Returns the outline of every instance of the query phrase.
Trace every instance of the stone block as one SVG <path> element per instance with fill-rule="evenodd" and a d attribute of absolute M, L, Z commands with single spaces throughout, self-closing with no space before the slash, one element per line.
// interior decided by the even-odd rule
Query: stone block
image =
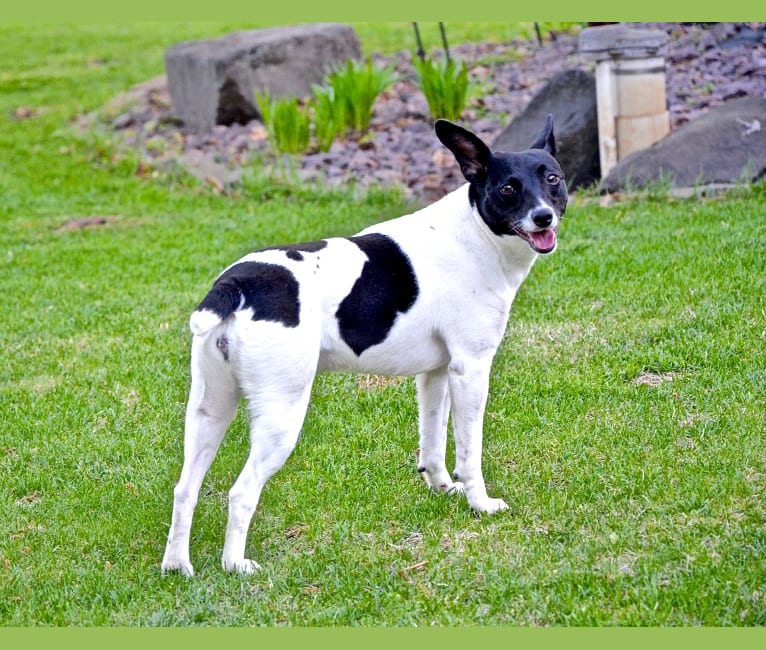
<path fill-rule="evenodd" d="M 667 110 L 666 93 L 666 81 L 664 59 L 656 57 L 647 59 L 629 59 L 612 62 L 612 91 L 615 95 L 615 112 L 617 116 L 634 117 L 660 114 Z"/>
<path fill-rule="evenodd" d="M 669 114 L 666 110 L 658 114 L 629 117 L 617 116 L 616 123 L 617 160 L 621 160 L 635 151 L 642 150 L 660 140 L 670 132 L 669 119 Z"/>
<path fill-rule="evenodd" d="M 586 28 L 580 33 L 579 42 L 579 50 L 586 56 L 595 60 L 641 58 L 647 58 L 655 56 L 661 47 L 667 44 L 669 37 L 663 30 L 630 27 L 622 22 L 618 24 Z"/>
<path fill-rule="evenodd" d="M 260 116 L 255 97 L 256 91 L 278 97 L 303 97 L 311 94 L 311 85 L 321 83 L 331 68 L 362 56 L 359 40 L 352 26 L 333 23 L 318 23 L 235 32 L 218 39 L 187 41 L 168 48 L 164 54 L 169 90 L 176 116 L 194 130 L 207 130 L 218 124 L 245 123 Z"/>

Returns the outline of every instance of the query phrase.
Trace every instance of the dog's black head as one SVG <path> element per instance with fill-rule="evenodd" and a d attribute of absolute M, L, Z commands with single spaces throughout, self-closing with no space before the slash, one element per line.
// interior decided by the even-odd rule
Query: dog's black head
<path fill-rule="evenodd" d="M 556 248 L 556 229 L 567 205 L 567 192 L 562 169 L 555 158 L 556 149 L 553 128 L 553 118 L 549 114 L 544 127 L 528 150 L 516 153 L 492 152 L 486 144 L 473 133 L 446 120 L 436 120 L 435 129 L 438 138 L 454 155 L 466 180 L 470 183 L 469 192 L 470 200 L 493 233 L 499 236 L 518 236 L 525 240 L 536 253 L 551 253 Z"/>

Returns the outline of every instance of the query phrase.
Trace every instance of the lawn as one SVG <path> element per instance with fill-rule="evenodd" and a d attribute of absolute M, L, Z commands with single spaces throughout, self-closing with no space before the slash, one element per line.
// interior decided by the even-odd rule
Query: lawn
<path fill-rule="evenodd" d="M 161 576 L 160 566 L 181 459 L 183 414 L 188 384 L 188 316 L 221 268 L 254 247 L 346 234 L 414 207 L 395 191 L 330 190 L 247 177 L 227 196 L 180 174 L 139 174 L 135 155 L 116 146 L 105 132 L 79 133 L 71 120 L 104 104 L 112 95 L 162 71 L 162 50 L 178 40 L 225 33 L 242 25 L 0 26 L 0 293 L 4 296 L 0 332 L 0 619 L 2 625 L 390 625 L 766 625 L 766 285 L 766 184 L 711 199 L 674 200 L 661 190 L 603 206 L 591 197 L 576 197 L 566 216 L 557 253 L 538 262 L 516 300 L 504 344 L 495 362 L 485 430 L 485 472 L 491 495 L 506 498 L 512 511 L 491 517 L 473 517 L 464 500 L 428 493 L 416 470 L 417 418 L 413 381 L 337 374 L 319 377 L 300 445 L 281 472 L 268 484 L 253 522 L 247 551 L 264 569 L 251 577 L 228 576 L 219 569 L 227 492 L 246 455 L 246 424 L 243 415 L 234 424 L 202 490 L 191 541 L 197 577 Z M 360 26 L 367 51 L 397 47 L 407 26 Z M 60 226 L 90 216 L 106 218 L 99 227 L 68 229 Z M 483 32 L 454 28 L 452 42 Z"/>

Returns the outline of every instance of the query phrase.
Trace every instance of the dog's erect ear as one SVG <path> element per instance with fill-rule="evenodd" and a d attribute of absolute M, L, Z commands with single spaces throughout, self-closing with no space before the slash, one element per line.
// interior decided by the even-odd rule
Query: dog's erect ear
<path fill-rule="evenodd" d="M 470 182 L 480 182 L 486 178 L 487 167 L 491 156 L 490 149 L 473 133 L 447 120 L 440 119 L 435 122 L 435 131 L 438 138 L 454 155 L 466 180 Z"/>
<path fill-rule="evenodd" d="M 537 136 L 530 149 L 542 149 L 554 156 L 556 155 L 556 146 L 553 127 L 553 118 L 552 114 L 549 114 L 546 119 L 545 125 L 542 130 Z"/>

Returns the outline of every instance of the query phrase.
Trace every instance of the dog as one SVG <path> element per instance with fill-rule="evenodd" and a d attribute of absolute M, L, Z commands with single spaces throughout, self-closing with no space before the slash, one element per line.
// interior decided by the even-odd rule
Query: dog
<path fill-rule="evenodd" d="M 186 411 L 183 467 L 174 491 L 172 519 L 161 569 L 194 575 L 189 552 L 190 529 L 200 487 L 242 397 L 247 399 L 250 419 L 250 453 L 230 492 L 222 564 L 224 570 L 248 575 L 261 567 L 244 556 L 247 533 L 264 484 L 282 467 L 298 441 L 316 373 L 326 371 L 355 371 L 386 375 L 415 375 L 419 417 L 419 455 L 417 468 L 430 489 L 446 493 L 463 493 L 476 513 L 494 513 L 508 508 L 504 500 L 488 496 L 481 466 L 483 421 L 492 361 L 503 336 L 514 297 L 538 256 L 552 253 L 557 246 L 557 230 L 567 206 L 567 188 L 558 160 L 551 114 L 529 149 L 518 153 L 493 152 L 476 134 L 446 120 L 435 121 L 435 135 L 453 154 L 467 183 L 417 212 L 368 227 L 354 236 L 270 248 L 250 253 L 223 271 L 191 317 L 191 387 Z M 445 465 L 448 419 L 451 412 L 456 451 L 454 475 Z"/>

